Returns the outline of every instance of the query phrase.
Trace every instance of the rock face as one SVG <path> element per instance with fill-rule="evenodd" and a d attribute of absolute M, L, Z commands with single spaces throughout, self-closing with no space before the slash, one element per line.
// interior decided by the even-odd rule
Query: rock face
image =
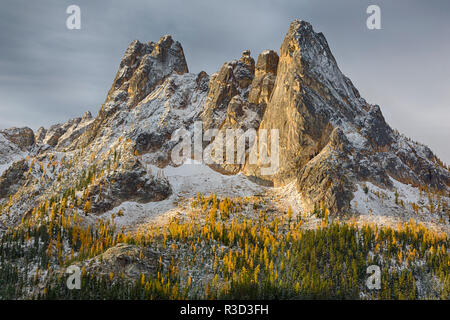
<path fill-rule="evenodd" d="M 23 150 L 17 145 L 13 142 L 5 137 L 5 135 L 0 133 L 0 174 L 6 169 L 8 165 L 12 163 L 15 159 L 16 161 L 17 156 L 21 156 L 23 154 Z"/>
<path fill-rule="evenodd" d="M 141 165 L 139 161 L 134 161 L 134 163 L 120 171 L 109 174 L 101 179 L 90 187 L 89 192 L 93 195 L 92 202 L 91 212 L 96 213 L 103 213 L 114 208 L 123 202 L 128 201 L 133 201 L 143 203 L 154 201 L 160 201 L 169 197 L 171 193 L 171 188 L 169 182 L 165 179 L 161 178 L 159 179 L 154 176 L 147 176 L 147 172 Z"/>
<path fill-rule="evenodd" d="M 327 144 L 320 152 L 297 171 L 296 186 L 302 196 L 302 200 L 305 207 L 312 211 L 314 207 L 321 202 L 327 206 L 333 214 L 345 210 L 349 210 L 349 204 L 353 197 L 353 192 L 354 188 L 353 183 L 342 173 L 346 173 L 346 166 L 349 160 L 347 157 L 349 151 L 349 143 L 340 128 L 336 128 L 331 133 Z"/>
<path fill-rule="evenodd" d="M 442 168 L 435 170 L 434 154 L 427 157 L 417 157 L 417 149 L 424 149 L 418 144 L 408 141 L 390 128 L 377 105 L 371 105 L 362 99 L 350 80 L 341 73 L 323 34 L 314 32 L 311 25 L 305 21 L 296 20 L 291 25 L 281 47 L 276 79 L 271 96 L 267 100 L 267 106 L 259 129 L 279 129 L 280 145 L 279 159 L 280 169 L 274 176 L 260 178 L 272 180 L 275 185 L 283 185 L 293 180 L 297 181 L 298 188 L 308 209 L 312 209 L 313 204 L 322 201 L 334 212 L 348 210 L 355 181 L 368 181 L 385 188 L 391 187 L 389 175 L 405 183 L 421 184 L 426 185 L 432 182 L 435 187 L 444 188 L 449 185 L 449 174 Z M 257 167 L 247 166 L 245 171 L 250 175 L 258 175 Z M 407 154 L 414 158 L 410 161 L 405 160 Z M 431 170 L 430 179 L 423 173 Z M 404 152 L 405 147 L 412 152 Z M 417 168 L 423 163 L 422 169 Z"/>
<path fill-rule="evenodd" d="M 35 139 L 36 143 L 41 144 L 43 143 L 43 141 L 45 138 L 47 131 L 44 127 L 40 127 L 36 132 L 35 135 Z"/>
<path fill-rule="evenodd" d="M 205 130 L 212 128 L 217 128 L 225 119 L 227 108 L 234 97 L 232 108 L 239 109 L 239 96 L 245 101 L 248 99 L 248 89 L 254 77 L 255 65 L 253 58 L 250 57 L 250 50 L 245 50 L 240 59 L 225 63 L 217 73 L 210 77 L 208 96 L 204 110 L 202 114 L 203 126 Z"/>
<path fill-rule="evenodd" d="M 34 145 L 35 141 L 33 130 L 27 127 L 21 128 L 14 128 L 16 127 L 0 131 L 0 134 L 3 134 L 5 138 L 9 140 L 18 146 L 23 151 L 28 149 L 32 146 Z"/>
<path fill-rule="evenodd" d="M 262 104 L 266 105 L 270 100 L 276 77 L 279 58 L 277 53 L 272 50 L 266 50 L 261 53 L 258 57 L 256 66 L 254 79 L 252 83 L 249 95 L 249 102 L 253 104 Z"/>
<path fill-rule="evenodd" d="M 222 164 L 212 165 L 213 168 L 224 173 L 231 174 L 235 174 L 242 170 L 245 163 L 245 158 L 242 163 L 226 163 L 226 150 L 227 146 L 236 144 L 236 140 L 234 136 L 230 138 L 226 135 L 228 129 L 242 130 L 243 133 L 250 129 L 258 129 L 260 122 L 273 89 L 277 71 L 278 57 L 277 53 L 271 50 L 267 50 L 260 54 L 255 67 L 254 59 L 250 55 L 250 50 L 245 50 L 240 59 L 224 64 L 217 74 L 212 75 L 209 86 L 208 99 L 202 114 L 203 126 L 205 130 L 209 128 L 220 128 L 219 133 L 223 138 L 225 142 L 225 146 L 223 150 Z M 252 145 L 246 140 L 246 157 Z M 233 159 L 237 159 L 236 152 Z"/>
<path fill-rule="evenodd" d="M 187 73 L 188 69 L 181 44 L 174 41 L 170 35 L 165 35 L 156 43 L 142 43 L 136 40 L 131 43 L 126 51 L 107 97 L 106 102 L 113 101 L 126 101 L 129 107 L 133 107 L 146 96 L 169 75 L 174 72 L 180 74 Z"/>
<path fill-rule="evenodd" d="M 26 180 L 24 175 L 29 169 L 28 165 L 25 160 L 21 160 L 12 164 L 0 177 L 0 199 L 9 198 L 9 195 L 14 195 L 21 186 Z"/>
<path fill-rule="evenodd" d="M 127 48 L 116 75 L 111 88 L 108 93 L 105 102 L 102 106 L 97 117 L 82 136 L 70 146 L 74 149 L 88 145 L 101 136 L 102 127 L 106 125 L 105 123 L 112 119 L 119 110 L 134 108 L 159 85 L 163 84 L 168 77 L 174 74 L 182 75 L 188 72 L 188 69 L 181 44 L 173 40 L 170 35 L 165 35 L 156 43 L 152 42 L 142 43 L 137 40 L 133 41 Z"/>
<path fill-rule="evenodd" d="M 88 111 L 81 117 L 71 119 L 64 124 L 60 124 L 52 125 L 48 130 L 42 127 L 38 129 L 34 137 L 37 143 L 42 144 L 46 144 L 57 149 L 62 149 L 68 146 L 85 132 L 89 127 L 92 122 L 92 114 Z"/>
<path fill-rule="evenodd" d="M 89 273 L 93 272 L 108 276 L 111 272 L 115 275 L 121 275 L 131 280 L 138 279 L 143 274 L 151 274 L 156 273 L 159 262 L 159 255 L 148 248 L 144 249 L 138 246 L 120 243 L 115 246 L 107 250 L 102 254 L 92 259 L 90 263 L 88 263 L 86 269 Z"/>
<path fill-rule="evenodd" d="M 298 169 L 304 167 L 328 142 L 332 129 L 330 121 L 331 114 L 324 107 L 332 106 L 336 111 L 343 110 L 352 116 L 351 105 L 339 100 L 325 91 L 331 86 L 337 92 L 348 93 L 349 91 L 343 78 L 339 71 L 323 36 L 314 33 L 310 25 L 304 22 L 298 21 L 292 23 L 280 50 L 280 58 L 277 77 L 271 98 L 261 123 L 261 129 L 278 129 L 280 133 L 280 170 L 273 178 L 276 184 L 282 184 L 298 176 Z M 320 57 L 322 61 L 317 61 L 315 55 Z M 336 74 L 340 78 L 333 78 Z M 323 75 L 320 79 L 317 75 Z"/>

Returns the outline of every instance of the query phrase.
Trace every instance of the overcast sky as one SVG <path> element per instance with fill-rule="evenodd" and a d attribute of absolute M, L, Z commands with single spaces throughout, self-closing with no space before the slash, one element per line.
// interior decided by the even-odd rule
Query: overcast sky
<path fill-rule="evenodd" d="M 105 98 L 125 49 L 132 40 L 157 41 L 163 34 L 172 34 L 183 46 L 190 71 L 196 73 L 203 70 L 212 75 L 224 62 L 239 58 L 243 49 L 250 49 L 255 59 L 262 50 L 273 49 L 278 51 L 290 22 L 297 18 L 309 21 L 317 32 L 323 32 L 341 69 L 353 82 L 367 102 L 379 104 L 390 125 L 414 139 L 430 146 L 442 160 L 450 164 L 450 1 L 376 0 L 369 1 L 361 0 L 293 0 L 289 1 L 273 0 L 229 0 L 225 1 L 205 0 L 121 0 L 103 1 L 81 0 L 2 0 L 0 12 L 0 128 L 16 126 L 28 126 L 34 129 L 65 121 L 89 110 L 95 115 Z M 380 5 L 382 30 L 367 30 L 366 25 L 366 9 L 370 3 Z M 81 30 L 67 30 L 66 25 L 66 9 L 71 3 L 81 7 Z"/>

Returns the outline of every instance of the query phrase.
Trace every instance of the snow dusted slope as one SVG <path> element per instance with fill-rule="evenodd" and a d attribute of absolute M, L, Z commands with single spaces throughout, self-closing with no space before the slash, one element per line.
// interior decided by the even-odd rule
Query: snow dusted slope
<path fill-rule="evenodd" d="M 255 195 L 262 195 L 267 189 L 250 181 L 246 177 L 241 174 L 235 175 L 223 175 L 213 170 L 206 165 L 189 160 L 189 162 L 177 167 L 168 166 L 163 169 L 157 167 L 150 164 L 147 165 L 147 171 L 158 175 L 162 175 L 168 179 L 172 188 L 173 193 L 169 198 L 159 202 L 152 202 L 144 204 L 140 204 L 135 202 L 124 202 L 119 206 L 110 211 L 105 213 L 102 218 L 110 218 L 114 214 L 117 225 L 132 228 L 145 223 L 158 223 L 163 222 L 174 215 L 178 214 L 190 206 L 189 199 L 197 197 L 197 193 L 206 194 L 216 193 L 219 197 L 249 197 Z M 152 159 L 147 157 L 143 157 L 143 163 L 151 163 Z M 123 215 L 121 216 L 116 215 L 120 210 Z"/>
<path fill-rule="evenodd" d="M 449 196 L 441 196 L 423 191 L 410 185 L 404 184 L 396 180 L 391 178 L 391 181 L 393 185 L 393 189 L 384 189 L 376 186 L 369 182 L 357 185 L 357 189 L 351 202 L 353 211 L 357 213 L 356 218 L 357 222 L 363 224 L 370 223 L 382 226 L 395 226 L 411 219 L 422 223 L 431 229 L 444 232 L 450 232 L 448 216 L 441 214 L 446 210 L 441 207 L 450 201 Z"/>

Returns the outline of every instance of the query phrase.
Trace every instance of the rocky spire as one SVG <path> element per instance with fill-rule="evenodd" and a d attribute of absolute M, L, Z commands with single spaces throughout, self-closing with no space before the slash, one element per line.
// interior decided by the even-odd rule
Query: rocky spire
<path fill-rule="evenodd" d="M 105 104 L 119 102 L 127 102 L 128 107 L 134 107 L 158 85 L 162 83 L 166 77 L 174 72 L 180 74 L 187 73 L 188 69 L 181 43 L 173 40 L 170 35 L 165 35 L 156 43 L 150 42 L 146 43 L 142 43 L 137 40 L 133 41 L 127 49 L 121 62 L 117 73 L 107 97 Z"/>
<path fill-rule="evenodd" d="M 350 149 L 349 142 L 339 126 L 346 124 L 352 124 L 365 113 L 362 108 L 365 103 L 351 83 L 340 71 L 323 34 L 315 32 L 309 23 L 297 19 L 291 23 L 280 49 L 279 61 L 274 53 L 265 52 L 258 60 L 255 79 L 262 73 L 276 70 L 276 78 L 272 90 L 261 99 L 257 91 L 250 92 L 250 101 L 255 102 L 265 101 L 267 105 L 259 129 L 279 129 L 279 171 L 272 177 L 259 177 L 265 180 L 272 180 L 275 185 L 282 185 L 295 180 L 306 207 L 323 200 L 333 212 L 345 208 L 351 199 L 350 183 L 343 174 L 338 179 L 329 173 L 333 171 L 343 173 L 342 163 L 332 161 L 339 154 L 346 155 Z M 251 176 L 258 176 L 259 168 L 246 165 L 245 172 Z"/>
<path fill-rule="evenodd" d="M 392 188 L 391 177 L 405 183 L 416 185 L 431 184 L 439 188 L 445 187 L 449 180 L 448 174 L 442 170 L 434 170 L 433 156 L 422 157 L 417 154 L 432 154 L 426 152 L 426 148 L 416 143 L 410 143 L 392 130 L 386 122 L 378 106 L 369 104 L 362 98 L 352 83 L 340 70 L 322 33 L 316 33 L 308 22 L 297 20 L 292 22 L 281 46 L 276 79 L 271 95 L 267 101 L 267 106 L 260 124 L 260 129 L 279 129 L 279 171 L 271 177 L 258 177 L 273 181 L 275 185 L 283 185 L 293 180 L 297 180 L 297 188 L 301 195 L 305 208 L 312 210 L 314 205 L 322 201 L 333 213 L 349 210 L 355 183 L 362 181 L 368 181 L 383 188 Z M 258 176 L 259 168 L 246 165 L 244 172 L 250 176 Z M 256 101 L 257 93 L 250 92 L 250 101 Z M 258 74 L 259 58 L 256 68 Z"/>
<path fill-rule="evenodd" d="M 247 89 L 253 81 L 255 69 L 255 64 L 254 60 L 250 55 L 250 50 L 244 50 L 240 59 L 224 63 L 218 72 L 214 74 L 210 77 L 208 97 L 202 116 L 205 129 L 220 125 L 225 119 L 225 113 L 224 113 L 233 97 L 241 96 L 247 100 L 248 91 Z"/>
<path fill-rule="evenodd" d="M 297 175 L 296 171 L 310 161 L 327 142 L 332 130 L 330 123 L 330 114 L 317 108 L 326 104 L 330 101 L 330 94 L 326 92 L 328 86 L 323 86 L 317 79 L 325 81 L 340 78 L 341 74 L 329 49 L 323 36 L 314 32 L 310 24 L 296 19 L 291 25 L 281 46 L 276 79 L 271 97 L 261 123 L 260 129 L 278 129 L 280 138 L 280 161 L 281 167 L 274 179 L 275 183 L 283 184 Z M 321 98 L 320 104 L 315 102 Z"/>
<path fill-rule="evenodd" d="M 264 103 L 266 106 L 271 96 L 276 77 L 279 58 L 277 53 L 272 50 L 264 50 L 258 57 L 255 70 L 255 76 L 252 83 L 249 95 L 249 102 L 255 104 L 259 104 Z"/>

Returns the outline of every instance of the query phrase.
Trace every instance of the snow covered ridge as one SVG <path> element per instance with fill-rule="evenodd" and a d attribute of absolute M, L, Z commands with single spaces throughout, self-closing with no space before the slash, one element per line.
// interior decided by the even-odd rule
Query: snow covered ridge
<path fill-rule="evenodd" d="M 183 199 L 195 196 L 198 192 L 237 196 L 259 195 L 272 200 L 273 205 L 283 212 L 289 209 L 311 218 L 311 225 L 315 225 L 314 208 L 321 203 L 329 209 L 332 217 L 351 215 L 361 220 L 381 223 L 414 219 L 448 231 L 450 174 L 448 168 L 428 147 L 412 141 L 394 130 L 386 123 L 379 106 L 366 103 L 349 79 L 342 74 L 323 34 L 315 32 L 308 22 L 296 20 L 291 25 L 281 46 L 280 55 L 272 50 L 264 50 L 255 61 L 247 49 L 239 59 L 227 62 L 211 77 L 204 72 L 189 74 L 181 44 L 164 35 L 157 43 L 133 41 L 126 50 L 110 90 L 96 118 L 89 113 L 78 118 L 33 132 L 26 128 L 0 131 L 0 228 L 4 229 L 19 222 L 50 199 L 65 198 L 71 209 L 80 213 L 87 223 L 121 212 L 120 224 L 125 226 L 158 220 L 184 210 Z M 216 146 L 229 130 L 245 145 L 244 151 L 230 153 L 236 161 L 227 161 L 226 151 L 212 163 L 200 164 L 175 161 L 172 156 L 180 145 L 175 137 L 180 131 L 192 133 L 185 140 L 187 159 L 200 160 L 195 151 L 203 155 L 209 141 Z M 201 137 L 213 129 L 215 138 L 195 144 L 195 124 L 201 124 Z M 265 135 L 266 143 L 258 143 L 245 135 L 251 131 L 258 137 Z M 235 145 L 234 136 L 231 142 L 227 138 L 219 150 Z M 278 168 L 268 174 L 262 173 L 272 162 Z M 269 158 L 268 164 L 260 160 L 265 152 Z"/>

